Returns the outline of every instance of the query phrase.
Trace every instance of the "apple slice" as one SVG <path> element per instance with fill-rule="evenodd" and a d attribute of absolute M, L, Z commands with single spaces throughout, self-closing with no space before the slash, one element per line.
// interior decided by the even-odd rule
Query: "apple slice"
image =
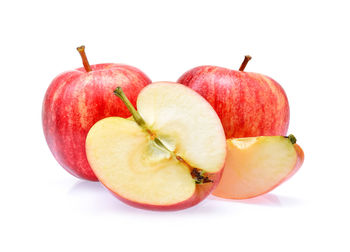
<path fill-rule="evenodd" d="M 115 94 L 121 98 L 133 115 L 133 120 L 116 117 L 106 118 L 96 123 L 89 131 L 86 141 L 86 151 L 89 163 L 99 180 L 121 200 L 131 205 L 143 208 L 162 210 L 176 210 L 193 206 L 205 198 L 219 181 L 226 156 L 226 143 L 224 131 L 219 118 L 208 102 L 194 91 L 180 84 L 164 82 L 160 82 L 149 85 L 140 92 L 137 101 L 138 112 L 133 107 L 120 88 L 115 89 Z"/>
<path fill-rule="evenodd" d="M 227 139 L 227 159 L 221 181 L 213 192 L 215 196 L 234 199 L 245 199 L 255 197 L 261 195 L 270 191 L 292 176 L 298 170 L 302 164 L 304 159 L 304 154 L 301 148 L 295 143 L 296 139 L 292 134 L 287 137 L 281 136 L 268 136 Z"/>

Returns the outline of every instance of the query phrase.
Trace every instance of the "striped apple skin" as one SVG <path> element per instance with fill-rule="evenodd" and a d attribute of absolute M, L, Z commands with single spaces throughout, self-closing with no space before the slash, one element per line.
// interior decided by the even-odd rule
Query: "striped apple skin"
<path fill-rule="evenodd" d="M 131 115 L 126 107 L 120 99 L 112 93 L 117 86 L 121 86 L 126 95 L 134 106 L 139 92 L 152 81 L 146 75 L 136 68 L 130 66 L 119 64 L 99 64 L 91 66 L 92 71 L 87 73 L 83 67 L 75 70 L 66 72 L 61 74 L 54 79 L 47 90 L 44 98 L 42 110 L 42 123 L 45 137 L 48 145 L 53 155 L 62 167 L 74 176 L 88 180 L 97 181 L 97 178 L 90 167 L 85 152 L 85 139 L 90 128 L 98 121 L 106 117 L 115 116 L 127 118 Z"/>
<path fill-rule="evenodd" d="M 274 80 L 261 74 L 237 71 L 215 66 L 200 66 L 188 71 L 179 78 L 178 82 L 183 84 L 191 88 L 203 96 L 214 108 L 221 120 L 227 138 L 237 138 L 244 137 L 263 136 L 286 135 L 288 128 L 290 114 L 288 100 L 283 88 Z"/>

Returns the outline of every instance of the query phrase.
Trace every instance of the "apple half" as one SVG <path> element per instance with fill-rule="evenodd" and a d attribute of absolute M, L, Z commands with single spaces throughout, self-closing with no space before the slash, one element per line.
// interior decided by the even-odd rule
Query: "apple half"
<path fill-rule="evenodd" d="M 98 121 L 89 131 L 86 141 L 86 150 L 88 161 L 99 180 L 122 201 L 136 207 L 154 210 L 178 210 L 193 206 L 208 196 L 220 179 L 226 156 L 226 141 L 224 131 L 219 118 L 214 110 L 207 101 L 194 91 L 180 84 L 167 82 L 159 82 L 148 85 L 140 93 L 137 100 L 137 112 L 119 87 L 115 90 L 115 94 L 122 99 L 132 114 L 134 119 L 126 119 L 118 117 L 111 117 Z"/>
<path fill-rule="evenodd" d="M 216 188 L 213 192 L 213 195 L 224 198 L 237 199 L 245 199 L 255 197 L 266 193 L 270 191 L 292 176 L 302 165 L 304 158 L 304 153 L 300 146 L 296 144 L 296 139 L 292 134 L 287 137 L 281 136 L 267 136 L 227 139 L 227 158 L 223 174 L 221 180 Z"/>

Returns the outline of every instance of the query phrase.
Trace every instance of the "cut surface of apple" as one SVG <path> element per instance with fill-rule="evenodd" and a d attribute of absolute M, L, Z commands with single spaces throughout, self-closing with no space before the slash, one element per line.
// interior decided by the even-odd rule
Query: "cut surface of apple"
<path fill-rule="evenodd" d="M 266 193 L 270 191 L 287 179 L 299 169 L 304 159 L 304 154 L 302 150 L 297 144 L 293 144 L 294 140 L 283 136 L 264 136 L 256 137 L 229 139 L 227 141 L 227 158 L 222 178 L 215 190 L 213 191 L 213 195 L 225 198 L 242 199 L 251 198 Z"/>
<path fill-rule="evenodd" d="M 106 118 L 98 122 L 90 129 L 86 141 L 86 149 L 88 160 L 94 172 L 100 181 L 117 196 L 134 205 L 145 208 L 173 209 L 179 209 L 198 203 L 201 199 L 195 194 L 207 196 L 211 191 L 206 184 L 197 184 L 191 173 L 194 167 L 207 175 L 220 173 L 224 165 L 226 153 L 226 144 L 224 132 L 219 119 L 212 107 L 199 95 L 190 89 L 180 84 L 164 82 L 152 84 L 142 90 L 138 97 L 137 102 L 138 113 L 144 121 L 145 125 L 141 125 L 134 120 L 112 117 Z M 206 195 L 201 192 L 201 187 L 205 188 Z"/>

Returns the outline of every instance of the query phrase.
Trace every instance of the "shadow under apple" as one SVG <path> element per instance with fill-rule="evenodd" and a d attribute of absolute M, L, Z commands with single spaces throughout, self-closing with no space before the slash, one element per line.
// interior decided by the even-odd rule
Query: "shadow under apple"
<path fill-rule="evenodd" d="M 236 203 L 266 206 L 275 207 L 291 207 L 303 205 L 303 201 L 299 199 L 286 196 L 277 195 L 270 193 L 262 195 L 253 198 L 247 199 L 226 199 L 218 197 L 212 195 L 211 194 L 210 199 L 215 200 L 229 202 Z"/>
<path fill-rule="evenodd" d="M 120 213 L 132 215 L 136 214 L 153 215 L 178 216 L 178 215 L 191 217 L 195 215 L 221 214 L 228 213 L 232 214 L 232 209 L 228 210 L 228 209 L 218 207 L 214 200 L 207 200 L 213 197 L 218 198 L 210 195 L 207 199 L 192 207 L 186 209 L 175 211 L 152 211 L 136 208 L 128 205 L 120 201 L 106 188 L 101 183 L 86 181 L 77 181 L 71 188 L 68 193 L 72 198 L 73 203 L 76 207 L 80 207 L 84 209 L 84 211 L 92 214 L 115 213 Z"/>

